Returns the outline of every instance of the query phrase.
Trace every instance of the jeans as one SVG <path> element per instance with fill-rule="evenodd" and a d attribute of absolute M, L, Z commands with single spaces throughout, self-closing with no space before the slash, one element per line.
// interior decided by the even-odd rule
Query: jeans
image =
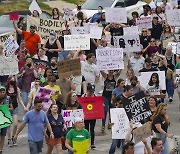
<path fill-rule="evenodd" d="M 95 128 L 96 120 L 85 120 L 84 122 L 85 126 L 85 130 L 86 128 L 89 132 L 90 130 L 91 140 L 91 145 L 94 145 L 95 134 L 94 130 Z M 90 127 L 89 128 L 89 126 L 90 126 Z"/>
<path fill-rule="evenodd" d="M 161 153 L 162 154 L 169 154 L 169 147 L 168 138 L 165 136 L 159 133 L 156 133 L 156 137 L 161 139 L 162 140 L 164 149 L 163 150 Z"/>
<path fill-rule="evenodd" d="M 65 50 L 60 51 L 62 52 L 58 52 L 58 61 L 61 61 L 69 59 L 68 58 L 69 51 Z"/>
<path fill-rule="evenodd" d="M 30 154 L 38 154 L 42 153 L 43 141 L 36 142 L 34 141 L 28 140 L 30 152 Z"/>
<path fill-rule="evenodd" d="M 29 92 L 21 91 L 22 100 L 25 106 L 27 106 L 28 100 Z"/>
<path fill-rule="evenodd" d="M 102 119 L 102 126 L 105 126 L 106 122 L 106 120 L 107 114 L 110 108 L 111 98 L 109 97 L 104 96 L 104 119 Z"/>
<path fill-rule="evenodd" d="M 109 151 L 109 154 L 114 154 L 115 152 L 116 147 L 118 143 L 118 141 L 119 141 L 121 145 L 122 151 L 121 153 L 123 153 L 123 148 L 125 141 L 125 139 L 112 139 L 112 143 Z"/>
<path fill-rule="evenodd" d="M 171 80 L 166 80 L 166 90 L 168 94 L 168 97 L 173 97 L 174 93 L 174 83 L 173 79 L 169 79 Z"/>

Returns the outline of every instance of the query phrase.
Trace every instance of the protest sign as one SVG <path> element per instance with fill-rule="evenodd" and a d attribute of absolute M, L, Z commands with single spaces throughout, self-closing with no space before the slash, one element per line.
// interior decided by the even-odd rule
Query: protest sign
<path fill-rule="evenodd" d="M 104 105 L 103 107 L 104 101 L 102 96 L 98 96 L 96 97 L 79 97 L 78 100 L 82 107 L 84 112 L 84 119 L 86 120 L 99 119 L 103 119 L 104 117 Z"/>
<path fill-rule="evenodd" d="M 19 73 L 18 64 L 18 60 L 16 55 L 12 55 L 7 57 L 5 56 L 0 56 L 0 76 L 9 75 L 17 75 Z"/>
<path fill-rule="evenodd" d="M 174 136 L 173 138 L 174 148 L 178 151 L 176 152 L 180 152 L 180 137 L 178 136 Z"/>
<path fill-rule="evenodd" d="M 101 49 L 97 49 L 96 51 L 97 67 L 101 70 L 109 70 L 124 69 L 123 53 L 123 49 L 117 48 L 103 48 Z"/>
<path fill-rule="evenodd" d="M 40 15 L 42 12 L 36 0 L 32 0 L 32 2 L 29 7 L 30 12 L 33 13 L 34 10 L 37 10 L 39 13 Z"/>
<path fill-rule="evenodd" d="M 58 72 L 59 78 L 63 79 L 65 78 L 69 78 L 71 75 L 76 76 L 80 76 L 81 74 L 81 68 L 80 59 L 70 59 L 72 60 L 58 61 Z"/>
<path fill-rule="evenodd" d="M 103 28 L 101 27 L 96 26 L 98 27 L 96 27 L 90 26 L 90 38 L 99 39 L 101 39 L 102 33 Z"/>
<path fill-rule="evenodd" d="M 64 120 L 67 127 L 72 127 L 72 124 L 74 124 L 74 121 L 75 117 L 79 117 L 83 119 L 84 119 L 84 116 L 83 109 L 77 109 L 75 110 L 62 110 L 62 115 Z"/>
<path fill-rule="evenodd" d="M 180 54 L 180 42 L 177 42 L 177 48 L 176 52 L 179 56 Z"/>
<path fill-rule="evenodd" d="M 180 83 L 180 69 L 176 69 L 176 82 L 179 83 Z"/>
<path fill-rule="evenodd" d="M 90 34 L 81 34 L 77 35 L 65 35 L 64 38 L 64 50 L 90 50 Z"/>
<path fill-rule="evenodd" d="M 35 97 L 35 101 L 36 99 L 41 100 L 42 100 L 43 106 L 43 110 L 46 111 L 47 111 L 52 103 L 51 97 L 52 91 L 52 90 L 47 88 L 41 87 L 40 87 L 36 93 Z"/>
<path fill-rule="evenodd" d="M 59 20 L 47 19 L 38 18 L 29 16 L 27 16 L 27 28 L 29 28 L 31 24 L 35 25 L 36 27 L 36 32 L 41 38 L 43 43 L 45 41 L 49 38 L 49 34 L 54 32 L 58 35 L 56 36 L 60 36 L 63 29 L 65 29 L 65 24 L 67 23 L 63 20 L 65 19 L 60 18 Z"/>
<path fill-rule="evenodd" d="M 134 95 L 133 95 L 128 98 L 124 100 L 123 106 L 126 112 L 129 119 L 130 120 L 134 121 L 135 122 L 139 122 L 149 117 L 150 115 L 151 117 L 151 111 L 148 103 L 146 99 L 146 97 L 143 91 L 142 91 L 138 93 Z"/>
<path fill-rule="evenodd" d="M 85 34 L 85 32 L 84 27 L 72 27 L 71 29 L 71 33 L 72 35 L 81 34 Z"/>
<path fill-rule="evenodd" d="M 113 22 L 114 23 L 127 23 L 127 15 L 126 8 L 107 8 L 106 6 L 105 10 L 105 14 L 106 22 L 109 23 Z"/>
<path fill-rule="evenodd" d="M 136 144 L 141 141 L 143 137 L 146 138 L 150 136 L 151 136 L 151 124 L 152 123 L 148 122 L 142 125 L 142 126 L 137 128 L 133 130 L 133 135 L 135 144 Z"/>
<path fill-rule="evenodd" d="M 62 12 L 64 14 L 63 18 L 64 17 L 66 21 L 67 19 L 67 21 L 72 19 L 72 18 L 74 14 L 73 10 L 72 9 L 67 7 L 63 7 Z"/>
<path fill-rule="evenodd" d="M 152 17 L 150 16 L 146 17 L 140 17 L 136 19 L 136 25 L 138 26 L 139 30 L 144 29 L 142 28 L 147 28 L 148 29 L 152 28 Z"/>
<path fill-rule="evenodd" d="M 3 44 L 10 36 L 14 36 L 13 37 L 16 41 L 16 32 L 14 31 L 10 32 L 8 32 L 6 33 L 0 34 L 0 44 Z"/>
<path fill-rule="evenodd" d="M 1 116 L 0 121 L 0 129 L 10 126 L 13 122 L 11 114 L 9 110 L 9 109 L 8 105 L 4 104 L 5 105 L 0 106 L 0 118 Z"/>
<path fill-rule="evenodd" d="M 112 108 L 114 109 L 110 109 L 111 121 L 111 123 L 115 123 L 114 124 L 112 127 L 112 139 L 125 139 L 126 134 L 129 129 L 129 120 L 125 111 L 124 108 Z"/>
<path fill-rule="evenodd" d="M 168 46 L 171 46 L 172 47 L 172 51 L 175 55 L 177 51 L 177 42 L 168 42 Z"/>
<path fill-rule="evenodd" d="M 82 80 L 82 76 L 74 76 L 72 81 L 75 85 L 76 86 L 76 90 L 75 91 L 77 95 L 81 95 L 81 88 Z"/>
<path fill-rule="evenodd" d="M 19 47 L 19 46 L 13 36 L 10 36 L 4 43 L 4 50 L 3 51 L 7 54 L 5 55 L 10 55 L 15 53 L 15 52 Z"/>
<path fill-rule="evenodd" d="M 18 20 L 19 18 L 19 14 L 17 13 L 10 13 L 9 15 L 9 19 L 12 20 Z"/>
<path fill-rule="evenodd" d="M 96 23 L 84 23 L 84 27 L 83 25 L 85 33 L 89 34 L 90 32 L 90 28 L 91 28 L 95 27 L 93 28 L 98 27 L 98 24 Z"/>
<path fill-rule="evenodd" d="M 48 68 L 50 66 L 49 62 L 38 59 L 33 58 L 34 67 L 38 74 L 38 78 L 40 79 L 40 78 L 44 77 L 44 73 L 47 67 Z"/>
<path fill-rule="evenodd" d="M 172 26 L 179 26 L 180 24 L 180 10 L 178 9 L 169 9 L 171 10 L 166 10 L 165 14 L 166 14 L 167 23 Z"/>
<path fill-rule="evenodd" d="M 74 149 L 76 150 L 75 154 L 86 154 L 89 148 L 89 140 L 87 139 L 85 140 L 80 142 L 78 141 L 72 140 L 73 148 Z"/>
<path fill-rule="evenodd" d="M 126 35 L 139 35 L 139 33 L 138 26 L 132 26 L 130 27 L 123 27 L 123 34 Z"/>
<path fill-rule="evenodd" d="M 162 90 L 166 90 L 165 77 L 165 71 L 156 71 L 154 72 L 141 72 L 141 74 L 142 75 L 138 76 L 138 80 L 140 83 L 142 87 L 146 89 L 147 84 L 148 84 L 152 74 L 154 73 L 158 73 L 159 77 L 159 81 L 160 81 L 159 85 L 161 86 Z"/>
<path fill-rule="evenodd" d="M 124 52 L 136 52 L 141 51 L 141 47 L 139 35 L 127 35 L 123 36 L 114 36 L 113 38 L 114 42 L 114 46 L 117 48 L 122 48 Z"/>

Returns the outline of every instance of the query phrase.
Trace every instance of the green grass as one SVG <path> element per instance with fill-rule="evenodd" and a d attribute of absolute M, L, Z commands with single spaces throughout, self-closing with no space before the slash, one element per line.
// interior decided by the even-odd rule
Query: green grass
<path fill-rule="evenodd" d="M 64 1 L 75 4 L 78 5 L 76 4 L 80 4 L 86 1 L 84 0 L 62 0 Z"/>
<path fill-rule="evenodd" d="M 5 3 L 1 4 L 0 5 L 0 15 L 4 14 L 5 13 L 12 12 L 10 11 L 24 10 L 28 10 L 30 4 L 31 3 L 23 0 L 13 0 L 13 2 L 11 3 L 3 4 Z M 38 3 L 41 9 L 42 10 L 46 11 L 50 13 L 51 13 L 52 10 L 48 5 L 44 4 L 42 0 L 38 0 Z"/>

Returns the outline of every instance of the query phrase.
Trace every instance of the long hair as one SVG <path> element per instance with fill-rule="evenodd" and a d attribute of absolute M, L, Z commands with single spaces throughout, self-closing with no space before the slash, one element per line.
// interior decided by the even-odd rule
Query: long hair
<path fill-rule="evenodd" d="M 58 11 L 57 12 L 58 17 L 59 15 L 59 9 L 57 8 L 53 8 L 52 11 L 52 15 L 54 18 L 54 10 Z"/>
<path fill-rule="evenodd" d="M 6 91 L 8 91 L 10 86 L 10 81 L 13 77 L 16 78 L 14 76 L 10 76 L 7 81 L 6 87 Z M 13 86 L 15 95 L 16 93 L 17 95 L 18 90 L 17 89 L 17 83 L 15 78 L 15 84 Z"/>
<path fill-rule="evenodd" d="M 156 80 L 155 87 L 158 88 L 159 88 L 159 77 L 158 73 L 153 73 L 151 76 L 151 77 L 148 84 L 151 86 L 155 85 L 154 84 L 152 80 L 152 77 L 155 76 L 157 81 Z"/>
<path fill-rule="evenodd" d="M 168 105 L 164 103 L 160 103 L 157 107 L 152 117 L 153 120 L 158 116 L 162 117 L 165 121 L 166 124 L 169 125 L 169 121 L 166 116 L 161 114 L 162 109 Z"/>
<path fill-rule="evenodd" d="M 163 26 L 163 33 L 167 32 L 166 31 L 166 27 L 170 28 L 169 29 L 169 33 L 171 33 L 171 29 L 170 25 L 167 24 Z"/>
<path fill-rule="evenodd" d="M 47 76 L 47 71 L 50 70 L 51 70 L 52 74 L 53 77 L 53 70 L 49 67 L 48 66 L 45 70 L 44 75 L 45 79 Z"/>
<path fill-rule="evenodd" d="M 46 115 L 50 115 L 51 114 L 51 110 L 54 104 L 55 105 L 58 107 L 58 105 L 53 103 L 52 103 L 46 113 L 48 114 Z M 59 110 L 59 109 L 58 108 L 58 110 Z"/>
<path fill-rule="evenodd" d="M 67 93 L 64 103 L 67 107 L 70 106 L 71 102 L 71 99 L 72 95 L 76 92 L 73 91 L 71 91 Z"/>

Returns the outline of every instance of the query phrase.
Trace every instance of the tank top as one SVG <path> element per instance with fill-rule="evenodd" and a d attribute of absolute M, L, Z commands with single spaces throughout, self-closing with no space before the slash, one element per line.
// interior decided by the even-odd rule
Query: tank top
<path fill-rule="evenodd" d="M 108 77 L 108 74 L 107 77 L 105 81 L 104 82 L 104 88 L 102 96 L 111 97 L 112 96 L 112 92 L 116 85 L 116 82 L 113 75 L 113 79 L 110 80 Z"/>
<path fill-rule="evenodd" d="M 8 89 L 7 92 L 8 97 L 9 96 L 12 103 L 13 109 L 17 108 L 18 106 L 17 97 L 17 93 L 13 92 L 15 93 L 9 93 Z"/>
<path fill-rule="evenodd" d="M 56 44 L 57 39 L 52 43 L 54 44 L 50 44 L 49 42 L 49 38 L 46 44 L 45 48 L 52 49 L 58 49 L 57 42 Z M 46 52 L 46 57 L 47 55 L 49 62 L 52 57 L 56 57 L 57 59 L 58 55 L 58 52 L 54 52 L 54 53 L 47 51 Z"/>

